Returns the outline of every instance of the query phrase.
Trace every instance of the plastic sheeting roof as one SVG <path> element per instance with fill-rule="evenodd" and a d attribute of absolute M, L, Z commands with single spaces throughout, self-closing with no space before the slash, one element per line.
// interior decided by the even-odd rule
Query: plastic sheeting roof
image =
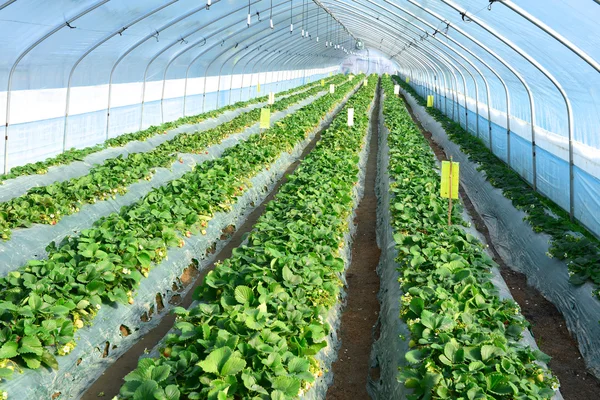
<path fill-rule="evenodd" d="M 16 91 L 55 88 L 141 82 L 296 68 L 313 68 L 340 64 L 357 39 L 363 40 L 367 47 L 380 50 L 405 69 L 447 85 L 454 79 L 456 91 L 466 87 L 468 96 L 479 101 L 478 109 L 486 103 L 497 112 L 551 134 L 545 136 L 568 150 L 569 165 L 574 165 L 574 151 L 592 164 L 587 170 L 600 177 L 600 136 L 597 131 L 600 112 L 600 47 L 596 44 L 600 33 L 600 4 L 594 0 L 531 0 L 517 4 L 507 0 L 290 0 L 214 0 L 209 8 L 204 0 L 0 0 L 0 92 L 0 120 L 10 128 L 12 107 L 27 107 L 24 103 L 11 104 L 10 95 Z M 310 33 L 310 40 L 300 34 L 305 31 Z M 274 30 L 268 26 L 272 17 Z M 290 35 L 290 22 L 295 26 Z"/>

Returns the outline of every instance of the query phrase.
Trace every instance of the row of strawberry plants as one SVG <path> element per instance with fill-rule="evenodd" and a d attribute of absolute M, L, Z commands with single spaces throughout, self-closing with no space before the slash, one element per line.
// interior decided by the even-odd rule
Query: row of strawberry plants
<path fill-rule="evenodd" d="M 0 280 L 0 377 L 10 374 L 11 369 L 23 365 L 35 369 L 43 364 L 53 367 L 57 366 L 52 350 L 61 355 L 68 353 L 75 347 L 74 333 L 86 324 L 91 324 L 102 304 L 134 302 L 135 290 L 142 278 L 147 277 L 151 269 L 167 257 L 168 248 L 185 245 L 181 237 L 207 233 L 203 230 L 216 213 L 229 211 L 236 200 L 249 187 L 249 180 L 276 160 L 283 151 L 290 151 L 307 136 L 353 87 L 351 81 L 339 86 L 335 94 L 327 94 L 281 120 L 273 127 L 226 150 L 220 158 L 203 163 L 182 177 L 152 191 L 139 201 L 95 222 L 92 228 L 82 231 L 79 236 L 66 238 L 58 245 L 52 243 L 48 248 L 48 258 L 41 260 L 33 260 Z"/>
<path fill-rule="evenodd" d="M 249 234 L 247 244 L 235 249 L 232 256 L 210 272 L 194 294 L 197 304 L 188 310 L 178 307 L 174 333 L 168 335 L 160 359 L 145 358 L 140 361 L 137 369 L 127 375 L 120 393 L 121 398 L 142 398 L 149 393 L 156 398 L 185 399 L 288 399 L 295 398 L 310 389 L 316 378 L 325 372 L 315 356 L 327 345 L 326 339 L 331 328 L 325 320 L 339 298 L 344 261 L 340 256 L 349 227 L 348 222 L 355 204 L 353 193 L 359 178 L 359 155 L 364 145 L 375 86 L 375 79 L 363 87 L 345 105 L 354 108 L 356 117 L 354 127 L 347 127 L 345 108 L 323 135 L 315 148 L 290 177 Z"/>
<path fill-rule="evenodd" d="M 217 117 L 227 111 L 232 110 L 267 101 L 268 96 L 264 96 L 240 102 L 229 105 L 217 109 L 192 116 L 182 117 L 174 121 L 169 122 L 156 126 L 151 126 L 143 130 L 136 132 L 124 134 L 107 140 L 101 144 L 80 149 L 72 148 L 54 157 L 49 158 L 45 160 L 20 166 L 14 167 L 8 173 L 0 175 L 0 184 L 6 180 L 27 175 L 46 174 L 49 167 L 69 164 L 75 161 L 80 161 L 89 155 L 111 147 L 120 147 L 132 141 L 142 141 L 154 136 L 187 124 L 196 124 L 208 119 Z M 296 87 L 277 94 L 279 96 L 284 96 L 302 89 L 316 86 L 318 83 L 311 83 L 300 87 Z"/>
<path fill-rule="evenodd" d="M 433 153 L 426 140 L 412 120 L 401 99 L 393 95 L 393 83 L 389 78 L 383 85 L 385 90 L 384 113 L 390 151 L 389 165 L 392 225 L 398 254 L 397 263 L 401 274 L 400 283 L 402 292 L 400 317 L 410 329 L 410 350 L 404 355 L 408 365 L 401 367 L 399 378 L 406 387 L 413 389 L 408 399 L 442 398 L 488 399 L 492 398 L 547 399 L 552 397 L 558 385 L 556 378 L 538 364 L 549 360 L 548 356 L 520 342 L 523 331 L 528 325 L 514 300 L 500 300 L 497 289 L 491 282 L 491 269 L 496 266 L 477 239 L 463 230 L 460 207 L 455 207 L 452 216 L 454 226 L 447 225 L 448 202 L 439 196 L 440 180 Z"/>
<path fill-rule="evenodd" d="M 10 238 L 12 229 L 19 227 L 29 227 L 34 223 L 55 224 L 66 215 L 77 213 L 80 206 L 113 198 L 118 194 L 123 195 L 127 190 L 128 186 L 143 179 L 150 179 L 153 169 L 160 167 L 169 167 L 176 161 L 178 153 L 201 153 L 209 146 L 220 142 L 228 136 L 242 131 L 259 120 L 261 112 L 258 108 L 242 114 L 233 119 L 214 128 L 193 133 L 183 133 L 147 152 L 132 154 L 125 158 L 120 156 L 106 160 L 101 164 L 91 169 L 87 175 L 41 187 L 32 188 L 26 194 L 0 204 L 0 233 L 5 241 Z M 280 100 L 270 107 L 273 112 L 282 111 L 291 105 L 322 91 L 322 87 L 318 85 L 306 91 Z M 343 76 L 338 76 L 332 81 L 336 83 L 343 81 Z"/>
<path fill-rule="evenodd" d="M 482 140 L 469 134 L 458 124 L 438 110 L 433 108 L 427 108 L 427 112 L 442 125 L 450 138 L 459 145 L 462 151 L 485 172 L 487 180 L 495 187 L 501 189 L 505 197 L 511 200 L 514 206 L 528 214 L 525 218 L 535 232 L 548 234 L 551 238 L 549 251 L 548 255 L 566 262 L 569 268 L 570 282 L 575 285 L 580 285 L 589 280 L 600 286 L 600 241 L 582 226 L 575 222 L 571 222 L 568 213 L 549 199 L 538 193 L 517 173 L 491 152 Z M 397 78 L 399 84 L 416 99 L 419 104 L 425 106 L 425 100 L 409 85 Z M 595 290 L 593 294 L 600 299 L 600 290 Z"/>

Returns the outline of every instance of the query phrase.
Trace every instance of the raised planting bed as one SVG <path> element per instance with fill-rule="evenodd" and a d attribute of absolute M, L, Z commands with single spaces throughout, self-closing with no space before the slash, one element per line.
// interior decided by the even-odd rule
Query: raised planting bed
<path fill-rule="evenodd" d="M 544 367 L 549 357 L 523 341 L 528 324 L 515 301 L 500 295 L 496 266 L 476 237 L 466 232 L 460 206 L 455 206 L 452 213 L 453 226 L 448 226 L 448 201 L 440 197 L 440 177 L 433 153 L 426 140 L 412 120 L 401 99 L 393 95 L 393 81 L 384 78 L 385 99 L 383 109 L 387 131 L 389 195 L 388 214 L 395 244 L 396 263 L 386 267 L 397 265 L 400 287 L 399 309 L 382 304 L 382 314 L 390 317 L 389 310 L 397 310 L 402 323 L 394 323 L 394 329 L 405 334 L 395 340 L 403 342 L 389 347 L 403 351 L 404 359 L 396 358 L 400 368 L 399 379 L 403 386 L 389 384 L 387 389 L 397 398 L 486 399 L 492 398 L 537 399 L 560 398 L 557 379 Z M 388 377 L 393 374 L 388 370 L 398 367 L 389 362 L 381 376 Z M 388 334 L 385 341 L 394 338 Z"/>
<path fill-rule="evenodd" d="M 103 346 L 104 339 L 117 337 L 123 315 L 132 320 L 127 308 L 136 308 L 138 287 L 148 303 L 160 289 L 170 286 L 177 275 L 164 274 L 173 266 L 170 262 L 171 255 L 180 260 L 179 273 L 190 264 L 193 254 L 182 254 L 187 243 L 198 238 L 193 250 L 202 250 L 195 257 L 200 258 L 220 235 L 220 230 L 210 224 L 215 218 L 220 225 L 236 216 L 224 217 L 251 188 L 253 183 L 268 184 L 264 181 L 252 181 L 254 177 L 275 165 L 283 172 L 294 159 L 288 159 L 288 165 L 278 165 L 277 161 L 295 151 L 298 144 L 306 143 L 310 136 L 356 85 L 349 82 L 338 87 L 335 94 L 327 94 L 280 121 L 273 127 L 225 151 L 221 158 L 203 163 L 182 177 L 154 190 L 138 202 L 96 222 L 93 227 L 50 248 L 48 259 L 33 261 L 0 281 L 4 295 L 0 304 L 5 335 L 1 349 L 14 350 L 4 353 L 5 365 L 37 369 L 42 365 L 61 369 L 50 374 L 44 371 L 29 373 L 7 382 L 4 388 L 30 398 L 43 397 L 63 391 L 76 397 L 82 381 L 93 379 L 101 370 L 95 369 L 102 361 L 99 355 L 92 354 L 95 346 Z M 247 207 L 252 207 L 261 198 L 260 187 L 244 200 Z M 53 352 L 69 355 L 55 359 Z M 83 351 L 78 353 L 77 342 L 84 345 Z M 121 342 L 117 354 L 128 345 Z M 211 234 L 214 240 L 200 240 Z M 35 352 L 31 352 L 29 343 L 34 344 Z M 21 351 L 22 342 L 29 346 Z M 147 276 L 150 286 L 144 286 Z M 76 369 L 80 364 L 87 368 Z M 98 319 L 100 326 L 93 324 Z"/>
<path fill-rule="evenodd" d="M 370 82 L 349 99 L 347 106 L 355 109 L 355 126 L 348 127 L 344 109 L 322 136 L 315 148 L 288 179 L 249 235 L 246 244 L 234 250 L 234 254 L 208 274 L 195 293 L 197 304 L 188 310 L 180 308 L 175 310 L 178 316 L 174 331 L 167 337 L 159 358 L 146 358 L 141 360 L 137 369 L 129 374 L 121 391 L 121 398 L 139 398 L 146 393 L 170 398 L 207 399 L 262 398 L 266 399 L 323 398 L 328 381 L 327 366 L 335 356 L 334 320 L 339 311 L 344 271 L 349 262 L 349 244 L 353 227 L 353 213 L 360 197 L 367 153 L 369 117 L 376 85 L 373 77 Z"/>

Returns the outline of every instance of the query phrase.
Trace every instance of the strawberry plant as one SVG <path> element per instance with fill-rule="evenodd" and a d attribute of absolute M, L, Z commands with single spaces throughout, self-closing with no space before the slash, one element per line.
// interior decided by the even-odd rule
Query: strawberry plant
<path fill-rule="evenodd" d="M 235 103 L 218 109 L 192 116 L 182 117 L 174 121 L 164 123 L 158 126 L 151 126 L 147 129 L 132 133 L 125 134 L 107 140 L 102 144 L 79 149 L 72 148 L 54 157 L 41 161 L 11 168 L 10 172 L 6 174 L 0 174 L 0 184 L 6 180 L 26 175 L 45 174 L 51 166 L 63 165 L 82 160 L 87 156 L 105 149 L 109 147 L 120 147 L 132 141 L 143 141 L 151 137 L 187 124 L 196 124 L 210 118 L 216 117 L 227 111 L 249 106 L 250 105 L 267 101 L 268 96 L 263 96 L 257 98 Z M 296 92 L 305 88 L 314 87 L 319 83 L 310 83 L 301 87 L 296 87 L 280 93 L 277 96 L 284 96 Z"/>
<path fill-rule="evenodd" d="M 149 180 L 156 167 L 169 167 L 178 159 L 178 153 L 200 153 L 209 146 L 220 142 L 231 134 L 239 133 L 258 121 L 260 117 L 260 108 L 242 114 L 233 119 L 214 128 L 193 133 L 183 133 L 147 152 L 132 154 L 125 158 L 121 156 L 107 160 L 102 164 L 91 169 L 87 175 L 61 182 L 57 182 L 47 186 L 32 188 L 24 195 L 0 204 L 0 233 L 5 241 L 10 238 L 11 230 L 17 227 L 30 227 L 33 223 L 56 224 L 62 217 L 79 212 L 80 206 L 106 200 L 125 193 L 128 186 L 143 179 Z M 322 91 L 321 86 L 315 86 L 308 90 L 282 99 L 271 106 L 272 111 L 283 111 L 291 105 Z M 337 76 L 333 81 L 343 81 L 343 76 Z"/>
<path fill-rule="evenodd" d="M 194 294 L 198 304 L 188 310 L 181 308 L 176 309 L 175 333 L 168 335 L 161 358 L 141 360 L 137 368 L 125 377 L 125 383 L 120 392 L 122 398 L 143 398 L 149 391 L 159 399 L 169 391 L 174 399 L 292 399 L 308 390 L 323 370 L 314 356 L 325 346 L 330 327 L 324 320 L 328 311 L 338 300 L 344 263 L 339 252 L 349 228 L 348 221 L 354 206 L 353 191 L 359 177 L 358 160 L 369 123 L 368 112 L 373 99 L 375 84 L 371 83 L 361 89 L 350 99 L 347 106 L 356 109 L 355 127 L 347 127 L 345 109 L 322 135 L 322 139 L 291 176 L 249 234 L 247 244 L 235 249 L 232 256 L 210 272 Z"/>
<path fill-rule="evenodd" d="M 511 200 L 514 206 L 527 214 L 525 218 L 535 232 L 544 233 L 551 236 L 550 245 L 548 256 L 557 258 L 566 262 L 569 269 L 570 282 L 575 285 L 581 285 L 588 280 L 600 286 L 600 241 L 580 224 L 576 222 L 571 222 L 568 213 L 559 206 L 546 197 L 537 192 L 517 173 L 491 152 L 482 140 L 467 133 L 462 127 L 435 108 L 426 108 L 427 112 L 440 122 L 449 136 L 471 160 L 479 165 L 478 169 L 485 172 L 487 180 L 495 187 L 501 189 L 505 197 Z M 425 100 L 417 94 L 415 90 L 396 76 L 396 82 L 400 85 L 416 99 L 419 104 L 425 105 Z M 596 289 L 593 294 L 600 299 L 600 290 Z"/>
<path fill-rule="evenodd" d="M 151 269 L 167 257 L 168 248 L 184 245 L 183 236 L 200 234 L 216 212 L 227 212 L 248 186 L 250 179 L 278 159 L 283 151 L 290 151 L 307 136 L 352 88 L 351 82 L 339 86 L 335 94 L 327 94 L 284 118 L 273 127 L 226 150 L 220 158 L 201 164 L 180 178 L 153 190 L 139 201 L 95 222 L 93 226 L 77 236 L 65 238 L 60 244 L 49 244 L 47 259 L 30 261 L 26 265 L 0 279 L 0 365 L 25 366 L 34 369 L 43 365 L 57 367 L 55 356 L 69 353 L 76 345 L 74 332 L 91 323 L 102 305 L 118 302 L 126 304 L 135 301 L 135 291 L 140 281 L 149 274 Z M 0 370 L 0 374 L 8 375 L 10 370 Z"/>
<path fill-rule="evenodd" d="M 426 140 L 412 120 L 402 101 L 393 94 L 393 82 L 387 79 L 383 85 L 386 95 L 384 103 L 385 124 L 388 129 L 389 161 L 392 225 L 398 254 L 397 263 L 401 274 L 400 283 L 402 292 L 400 317 L 407 325 L 411 333 L 410 350 L 404 355 L 408 365 L 400 369 L 399 380 L 413 390 L 408 399 L 498 399 L 502 398 L 523 399 L 550 399 L 558 387 L 557 379 L 538 363 L 550 360 L 548 356 L 521 343 L 522 332 L 528 325 L 514 300 L 500 300 L 497 290 L 491 281 L 491 270 L 495 265 L 477 239 L 456 225 L 463 223 L 460 207 L 454 209 L 452 215 L 454 225 L 447 226 L 448 205 L 446 200 L 440 197 L 440 179 L 433 154 Z"/>

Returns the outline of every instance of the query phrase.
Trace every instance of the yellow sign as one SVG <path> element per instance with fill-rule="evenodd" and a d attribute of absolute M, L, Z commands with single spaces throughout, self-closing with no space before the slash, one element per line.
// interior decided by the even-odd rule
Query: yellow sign
<path fill-rule="evenodd" d="M 427 100 L 427 107 L 430 108 L 434 106 L 434 96 L 432 95 L 428 95 Z"/>
<path fill-rule="evenodd" d="M 270 128 L 270 109 L 268 108 L 263 108 L 261 109 L 260 122 L 260 129 L 266 129 Z"/>
<path fill-rule="evenodd" d="M 442 164 L 441 189 L 441 197 L 446 198 L 458 199 L 459 181 L 459 174 L 460 170 L 459 163 L 455 162 L 443 161 Z M 452 178 L 452 185 L 450 185 L 450 175 Z"/>
<path fill-rule="evenodd" d="M 325 82 L 324 79 L 321 79 L 321 86 L 324 86 Z"/>
<path fill-rule="evenodd" d="M 257 84 L 257 91 L 259 94 L 261 90 L 260 83 L 259 81 Z"/>
<path fill-rule="evenodd" d="M 406 83 L 410 83 L 410 78 L 408 77 L 406 77 Z"/>

